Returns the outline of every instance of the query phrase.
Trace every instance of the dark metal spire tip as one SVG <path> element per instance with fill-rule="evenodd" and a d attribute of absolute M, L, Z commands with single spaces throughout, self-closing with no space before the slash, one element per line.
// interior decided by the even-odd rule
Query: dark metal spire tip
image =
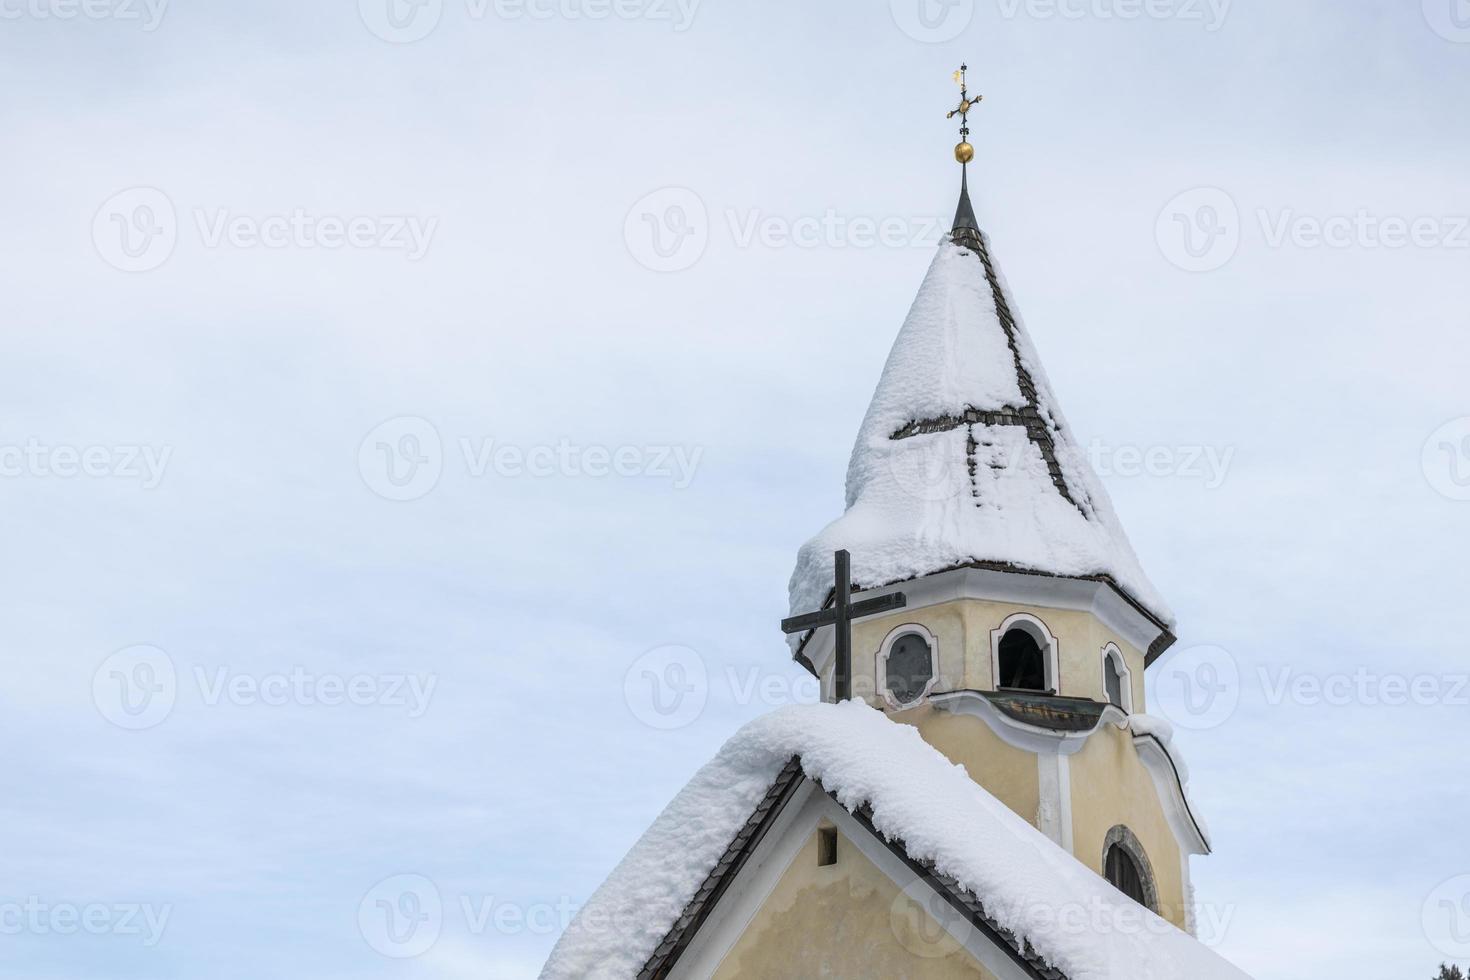
<path fill-rule="evenodd" d="M 957 244 L 978 251 L 981 245 L 980 232 L 968 191 L 967 166 L 962 171 L 962 184 L 959 202 L 951 234 L 952 240 Z"/>

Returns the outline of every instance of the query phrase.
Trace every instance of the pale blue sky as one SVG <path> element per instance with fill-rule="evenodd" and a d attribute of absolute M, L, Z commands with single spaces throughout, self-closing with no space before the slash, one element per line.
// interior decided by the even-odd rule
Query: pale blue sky
<path fill-rule="evenodd" d="M 585 3 L 430 2 L 388 21 L 387 0 L 289 2 L 0 0 L 0 124 L 7 142 L 0 251 L 7 304 L 0 378 L 4 775 L 0 809 L 0 977 L 515 978 L 533 976 L 560 926 L 700 763 L 746 719 L 808 692 L 777 630 L 796 547 L 838 513 L 850 440 L 956 193 L 949 72 L 964 58 L 986 102 L 974 117 L 976 203 L 1073 428 L 1090 445 L 1143 563 L 1180 615 L 1179 653 L 1153 670 L 1199 672 L 1202 644 L 1223 648 L 1230 704 L 1179 735 L 1218 853 L 1194 864 L 1199 899 L 1229 917 L 1219 948 L 1263 980 L 1424 979 L 1470 935 L 1465 753 L 1470 724 L 1463 566 L 1470 533 L 1467 367 L 1470 14 L 1461 1 L 1158 0 L 1131 19 L 1127 0 L 935 0 L 926 34 L 913 1 L 633 3 L 600 20 Z M 635 664 L 669 644 L 697 652 L 707 703 L 672 731 L 645 725 Z M 416 958 L 364 926 L 402 874 L 430 880 L 443 905 L 437 938 Z M 1275 693 L 1298 676 L 1329 685 L 1359 670 L 1432 683 L 1430 706 Z M 701 233 L 705 251 L 654 253 L 643 213 Z M 832 211 L 843 230 L 809 248 L 780 239 Z M 175 677 L 154 702 L 118 700 L 151 666 Z M 1191 258 L 1174 214 L 1226 233 Z M 1421 242 L 1386 248 L 1383 224 L 1419 220 Z M 898 240 L 865 248 L 851 222 L 888 223 Z M 428 468 L 390 481 L 379 444 Z M 1128 451 L 1156 450 L 1156 472 L 1129 475 Z M 1207 451 L 1229 461 L 1217 479 L 1186 461 Z M 96 933 L 56 934 L 90 905 Z M 1338 245 L 1313 244 L 1319 222 L 1347 232 Z"/>

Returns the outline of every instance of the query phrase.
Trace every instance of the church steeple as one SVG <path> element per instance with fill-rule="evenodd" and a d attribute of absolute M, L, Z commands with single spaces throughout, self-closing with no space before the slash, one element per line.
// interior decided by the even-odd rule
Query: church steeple
<path fill-rule="evenodd" d="M 1209 839 L 1192 806 L 1169 724 L 1147 715 L 1144 669 L 1172 639 L 1169 614 L 1144 576 L 1098 481 L 1065 422 L 975 216 L 964 171 L 953 234 L 942 242 L 888 358 L 851 455 L 845 513 L 803 547 L 790 585 L 792 616 L 781 624 L 829 704 L 790 705 L 750 724 L 696 775 L 570 924 L 541 974 L 543 980 L 581 980 L 586 977 L 955 976 L 1089 980 L 1105 977 L 1250 980 L 1180 931 L 1193 928 L 1189 856 L 1210 853 Z M 1087 908 L 1093 928 L 1062 927 L 1025 910 Z M 961 166 L 974 158 L 963 118 L 973 104 L 960 70 Z"/>
<path fill-rule="evenodd" d="M 960 116 L 960 142 L 953 153 L 962 167 L 960 198 L 950 239 L 942 243 L 891 351 L 853 449 L 847 476 L 846 512 L 804 546 L 790 584 L 792 613 L 820 609 L 831 594 L 834 552 L 850 551 L 854 590 L 869 590 L 966 567 L 1105 583 L 1154 624 L 1158 635 L 1147 645 L 1151 660 L 1172 642 L 1172 613 L 1142 570 L 1103 487 L 1067 425 L 984 232 L 979 227 L 969 193 L 967 168 L 974 156 L 967 116 L 982 97 L 968 93 L 964 66 L 956 75 L 962 97 L 950 117 Z"/>
<path fill-rule="evenodd" d="M 847 474 L 846 511 L 802 547 L 790 584 L 792 652 L 819 680 L 824 700 L 860 699 L 909 725 L 1007 806 L 1139 902 L 1187 924 L 1188 856 L 1210 850 L 1160 728 L 1147 717 L 1146 669 L 1174 642 L 1173 615 L 1145 574 L 1087 456 L 1067 423 L 970 199 L 967 169 L 975 156 L 966 114 L 978 103 L 960 70 L 960 142 L 953 152 L 963 171 L 952 234 L 942 242 L 890 352 L 854 445 Z M 1097 793 L 1097 786 L 1131 787 L 1122 793 Z"/>

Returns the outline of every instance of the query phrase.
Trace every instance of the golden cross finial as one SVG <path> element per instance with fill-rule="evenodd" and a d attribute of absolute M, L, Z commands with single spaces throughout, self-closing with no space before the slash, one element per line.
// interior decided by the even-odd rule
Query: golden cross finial
<path fill-rule="evenodd" d="M 968 126 L 968 112 L 977 104 L 983 100 L 983 95 L 969 96 L 967 88 L 967 64 L 962 64 L 961 68 L 953 74 L 954 81 L 961 87 L 961 100 L 958 107 L 948 113 L 947 118 L 951 119 L 958 114 L 961 118 L 961 141 L 955 148 L 956 159 L 963 164 L 970 162 L 974 155 L 974 148 L 968 141 L 970 130 Z"/>

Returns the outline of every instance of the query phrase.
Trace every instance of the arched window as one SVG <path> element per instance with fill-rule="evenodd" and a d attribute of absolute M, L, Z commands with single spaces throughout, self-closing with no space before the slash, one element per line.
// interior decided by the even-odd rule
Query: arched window
<path fill-rule="evenodd" d="M 1126 826 L 1118 825 L 1111 829 L 1105 839 L 1103 864 L 1105 878 L 1117 889 L 1139 904 L 1157 913 L 1159 909 L 1157 888 L 1151 865 L 1138 838 Z"/>
<path fill-rule="evenodd" d="M 1042 691 L 1047 689 L 1046 682 L 1044 656 L 1035 638 L 1025 629 L 1013 628 L 1003 635 L 999 645 L 1001 686 L 1007 688 Z"/>
<path fill-rule="evenodd" d="M 1017 613 L 1007 618 L 992 634 L 992 652 L 995 688 L 1055 693 L 1058 689 L 1057 668 L 1058 661 L 1056 640 L 1042 621 L 1026 613 Z"/>
<path fill-rule="evenodd" d="M 1132 713 L 1133 707 L 1131 672 L 1121 651 L 1115 644 L 1110 643 L 1103 649 L 1102 662 L 1104 695 L 1107 701 L 1125 712 Z"/>
<path fill-rule="evenodd" d="M 1117 889 L 1141 905 L 1146 903 L 1142 876 L 1136 862 L 1120 844 L 1115 844 L 1108 850 L 1105 866 L 1105 877 Z"/>
<path fill-rule="evenodd" d="M 878 675 L 885 698 L 895 707 L 907 707 L 917 703 L 930 691 L 937 679 L 937 648 L 934 636 L 922 626 L 910 623 L 893 630 L 884 641 L 877 660 Z"/>

